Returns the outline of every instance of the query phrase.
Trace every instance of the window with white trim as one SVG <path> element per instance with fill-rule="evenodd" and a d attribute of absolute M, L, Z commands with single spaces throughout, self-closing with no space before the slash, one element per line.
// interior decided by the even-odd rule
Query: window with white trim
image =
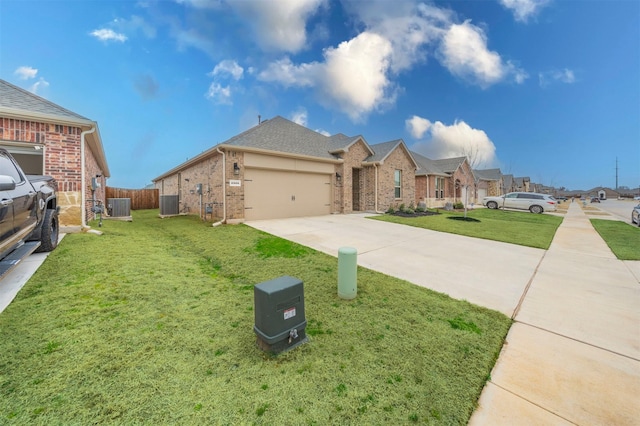
<path fill-rule="evenodd" d="M 444 177 L 436 177 L 435 180 L 435 195 L 436 199 L 444 199 Z"/>
<path fill-rule="evenodd" d="M 401 193 L 402 171 L 401 170 L 395 170 L 394 177 L 394 194 L 396 199 L 401 198 L 402 194 Z"/>

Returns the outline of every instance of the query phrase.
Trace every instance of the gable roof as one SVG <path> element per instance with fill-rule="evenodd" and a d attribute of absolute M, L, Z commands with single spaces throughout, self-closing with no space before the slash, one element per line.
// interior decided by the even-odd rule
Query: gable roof
<path fill-rule="evenodd" d="M 436 175 L 437 176 L 450 176 L 441 169 L 435 161 L 413 151 L 411 151 L 411 154 L 417 163 L 418 164 L 418 168 L 416 172 L 416 176 Z"/>
<path fill-rule="evenodd" d="M 499 181 L 502 176 L 502 174 L 499 168 L 495 169 L 494 169 L 473 170 L 473 172 L 480 180 L 484 180 Z"/>
<path fill-rule="evenodd" d="M 0 110 L 9 109 L 15 111 L 23 111 L 27 113 L 39 113 L 46 116 L 62 118 L 76 122 L 79 124 L 92 123 L 89 119 L 62 107 L 34 94 L 0 79 Z"/>
<path fill-rule="evenodd" d="M 276 116 L 257 125 L 225 141 L 221 145 L 232 147 L 255 148 L 263 150 L 329 159 L 337 159 L 329 152 L 335 149 L 336 141 L 348 141 L 341 139 L 333 139 L 279 116 Z"/>
<path fill-rule="evenodd" d="M 406 145 L 402 139 L 394 140 L 373 145 L 371 147 L 373 154 L 366 159 L 364 163 L 381 163 L 395 150 L 400 147 L 407 155 L 410 159 L 416 169 L 418 169 L 419 165 L 413 157 L 411 152 L 406 146 Z"/>
<path fill-rule="evenodd" d="M 79 127 L 85 131 L 95 127 L 95 132 L 87 134 L 85 139 L 89 148 L 94 155 L 99 166 L 105 177 L 110 178 L 110 174 L 97 122 L 91 120 L 87 118 L 62 107 L 50 101 L 0 79 L 0 116 L 14 119 L 41 122 Z"/>
<path fill-rule="evenodd" d="M 437 166 L 443 171 L 447 173 L 452 173 L 456 171 L 468 158 L 464 157 L 457 157 L 434 160 Z"/>

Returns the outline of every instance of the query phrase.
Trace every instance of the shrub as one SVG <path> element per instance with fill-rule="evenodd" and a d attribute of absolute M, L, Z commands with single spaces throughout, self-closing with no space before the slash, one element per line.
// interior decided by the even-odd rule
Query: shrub
<path fill-rule="evenodd" d="M 463 203 L 459 202 L 457 203 L 455 203 L 453 207 L 455 209 L 464 209 L 464 207 Z"/>
<path fill-rule="evenodd" d="M 423 206 L 418 206 L 415 210 L 416 212 L 420 212 L 421 213 L 426 211 L 426 208 L 422 207 Z"/>
<path fill-rule="evenodd" d="M 415 211 L 413 209 L 409 208 L 408 208 L 404 210 L 404 213 L 407 214 L 415 214 Z"/>
<path fill-rule="evenodd" d="M 404 212 L 405 210 L 405 205 L 403 202 L 401 205 L 400 203 L 399 210 L 400 212 Z"/>
<path fill-rule="evenodd" d="M 390 206 L 386 212 L 388 214 L 394 214 L 395 212 L 395 210 L 393 206 Z"/>

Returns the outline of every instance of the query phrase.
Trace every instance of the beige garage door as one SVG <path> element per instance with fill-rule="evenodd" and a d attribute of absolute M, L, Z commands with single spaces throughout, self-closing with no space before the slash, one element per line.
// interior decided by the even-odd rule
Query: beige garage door
<path fill-rule="evenodd" d="M 310 216 L 331 214 L 331 175 L 326 174 L 256 169 L 246 168 L 245 173 L 245 220 L 250 220 Z"/>

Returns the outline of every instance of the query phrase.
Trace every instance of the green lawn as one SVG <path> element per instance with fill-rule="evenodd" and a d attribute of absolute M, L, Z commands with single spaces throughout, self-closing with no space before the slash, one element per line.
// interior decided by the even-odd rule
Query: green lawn
<path fill-rule="evenodd" d="M 407 218 L 390 215 L 373 216 L 372 219 L 404 224 L 433 230 L 498 241 L 543 249 L 548 249 L 557 229 L 562 221 L 562 217 L 544 214 L 534 214 L 527 212 L 521 212 L 485 209 L 468 210 L 467 217 L 478 221 L 465 221 L 451 219 L 465 217 L 463 212 L 448 212 L 441 210 L 439 215 L 414 217 Z"/>
<path fill-rule="evenodd" d="M 590 221 L 596 230 L 605 241 L 617 258 L 623 260 L 640 260 L 640 228 L 628 224 L 624 222 L 600 219 L 591 219 Z"/>
<path fill-rule="evenodd" d="M 512 320 L 503 315 L 366 269 L 358 269 L 358 297 L 350 302 L 337 298 L 337 259 L 241 225 L 214 228 L 191 216 L 159 220 L 156 211 L 137 211 L 132 222 L 104 221 L 102 237 L 90 234 L 68 234 L 0 317 L 0 424 L 82 425 L 103 423 L 128 424 L 466 424 L 499 353 Z M 287 274 L 304 280 L 306 315 L 311 342 L 276 357 L 262 353 L 254 343 L 253 284 Z M 540 220 L 541 216 L 522 214 L 530 220 Z"/>

